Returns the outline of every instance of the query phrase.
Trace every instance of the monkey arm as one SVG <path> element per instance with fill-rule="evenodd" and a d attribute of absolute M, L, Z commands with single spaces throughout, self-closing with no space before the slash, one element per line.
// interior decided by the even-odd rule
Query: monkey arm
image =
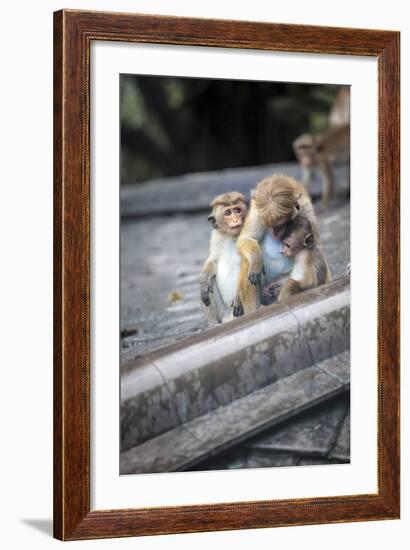
<path fill-rule="evenodd" d="M 200 289 L 200 293 L 201 299 L 205 306 L 210 306 L 210 300 L 209 295 L 212 290 L 212 280 L 216 275 L 217 265 L 216 261 L 211 258 L 208 258 L 204 265 L 199 277 Z"/>
<path fill-rule="evenodd" d="M 322 171 L 322 205 L 324 209 L 327 209 L 329 205 L 329 201 L 333 194 L 334 190 L 334 178 L 332 166 L 328 155 L 323 155 L 320 160 L 320 163 Z"/>
<path fill-rule="evenodd" d="M 263 289 L 263 295 L 267 298 L 277 298 L 280 291 L 285 282 L 288 280 L 289 275 L 287 274 L 288 275 L 276 277 L 270 284 L 266 285 Z"/>
<path fill-rule="evenodd" d="M 212 281 L 217 272 L 217 266 L 220 254 L 221 242 L 221 238 L 219 234 L 216 230 L 213 230 L 211 235 L 209 255 L 201 271 L 199 278 L 201 299 L 205 306 L 209 307 L 210 303 L 209 293 L 212 292 Z"/>
<path fill-rule="evenodd" d="M 250 283 L 254 285 L 259 285 L 261 281 L 261 277 L 263 266 L 262 252 L 259 243 L 254 239 L 243 239 L 238 248 L 241 255 L 246 261 L 241 263 L 241 269 L 247 269 L 247 276 Z"/>
<path fill-rule="evenodd" d="M 299 282 L 293 279 L 288 279 L 283 285 L 280 291 L 278 299 L 278 302 L 282 302 L 284 301 L 291 296 L 298 293 L 302 291 L 302 287 Z"/>
<path fill-rule="evenodd" d="M 259 287 L 255 286 L 260 282 L 263 265 L 261 249 L 259 243 L 264 236 L 265 230 L 259 219 L 255 206 L 253 199 L 243 228 L 237 242 L 237 248 L 241 257 L 240 271 L 236 295 L 232 305 L 234 318 L 256 310 L 260 304 L 260 294 Z"/>
<path fill-rule="evenodd" d="M 260 305 L 260 286 L 249 282 L 249 278 L 248 274 L 250 270 L 248 261 L 244 256 L 241 260 L 240 270 L 236 295 L 232 304 L 234 318 L 257 310 Z"/>
<path fill-rule="evenodd" d="M 259 243 L 262 239 L 265 232 L 265 228 L 260 221 L 253 200 L 242 231 L 237 242 L 237 248 L 242 258 L 246 260 L 246 262 L 242 261 L 241 266 L 241 271 L 247 269 L 247 276 L 251 284 L 256 285 L 260 283 L 263 266 L 262 253 Z"/>

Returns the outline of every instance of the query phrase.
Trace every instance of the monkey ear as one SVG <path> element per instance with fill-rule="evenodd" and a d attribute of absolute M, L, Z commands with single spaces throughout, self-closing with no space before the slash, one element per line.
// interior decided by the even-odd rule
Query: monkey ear
<path fill-rule="evenodd" d="M 212 225 L 214 229 L 215 227 L 215 230 L 218 226 L 216 222 L 216 218 L 212 215 L 213 214 L 209 215 L 207 219 L 208 219 L 208 220 Z"/>
<path fill-rule="evenodd" d="M 306 235 L 304 242 L 304 246 L 309 249 L 312 249 L 314 244 L 314 237 L 313 233 L 310 233 Z"/>

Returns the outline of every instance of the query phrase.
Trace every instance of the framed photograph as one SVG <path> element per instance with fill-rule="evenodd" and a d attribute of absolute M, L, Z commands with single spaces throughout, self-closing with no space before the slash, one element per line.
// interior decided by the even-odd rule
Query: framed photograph
<path fill-rule="evenodd" d="M 400 96 L 398 32 L 65 10 L 54 13 L 54 537 L 67 540 L 389 519 L 399 518 L 399 359 Z"/>

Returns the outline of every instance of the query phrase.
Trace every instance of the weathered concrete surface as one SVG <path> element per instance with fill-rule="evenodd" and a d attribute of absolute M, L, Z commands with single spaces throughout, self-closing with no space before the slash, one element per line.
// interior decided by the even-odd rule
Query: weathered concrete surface
<path fill-rule="evenodd" d="M 123 337 L 121 341 L 121 357 L 123 365 L 132 358 L 140 357 L 153 350 L 170 344 L 190 335 L 201 332 L 207 328 L 207 323 L 200 304 L 198 276 L 203 263 L 207 257 L 210 229 L 205 212 L 201 214 L 139 220 L 132 223 L 123 223 L 121 229 L 121 313 Z M 350 259 L 350 227 L 349 204 L 344 205 L 319 215 L 319 221 L 324 250 L 335 278 L 343 276 Z"/>
<path fill-rule="evenodd" d="M 350 410 L 345 418 L 335 445 L 330 455 L 332 459 L 340 461 L 348 461 L 350 456 Z"/>
<path fill-rule="evenodd" d="M 346 433 L 350 434 L 350 423 L 348 415 L 350 406 L 349 393 L 345 393 L 291 418 L 287 421 L 272 427 L 258 435 L 243 442 L 227 450 L 201 462 L 190 469 L 197 471 L 231 469 L 253 467 L 253 468 L 266 467 L 337 464 L 350 462 L 350 449 L 342 456 L 336 456 L 332 454 L 337 444 L 342 425 Z"/>
<path fill-rule="evenodd" d="M 281 171 L 299 178 L 297 165 L 260 167 L 260 174 L 254 168 L 230 170 L 223 173 L 201 174 L 152 183 L 139 187 L 124 188 L 122 194 L 121 257 L 121 359 L 123 380 L 135 368 L 135 360 L 156 350 L 160 357 L 164 346 L 179 347 L 189 340 L 201 339 L 204 329 L 211 339 L 213 329 L 208 329 L 199 301 L 198 274 L 207 255 L 210 228 L 206 219 L 209 202 L 215 194 L 235 188 L 246 193 L 259 180 L 271 173 Z M 131 384 L 142 397 L 137 408 L 129 400 L 122 404 L 123 423 L 129 427 L 128 442 L 147 441 L 137 448 L 150 444 L 152 453 L 160 454 L 163 443 L 172 433 L 179 470 L 188 467 L 187 456 L 198 441 L 186 428 L 190 421 L 190 411 L 205 417 L 229 405 L 229 400 L 237 396 L 236 391 L 258 391 L 265 383 L 274 385 L 276 380 L 269 371 L 264 351 L 253 350 L 254 370 L 232 387 L 231 380 L 235 378 L 235 365 L 224 373 L 221 368 L 212 376 L 203 378 L 201 367 L 193 377 L 181 377 L 177 371 L 166 369 L 163 362 L 160 369 L 155 359 L 140 371 Z M 335 278 L 343 277 L 350 259 L 350 217 L 349 204 L 341 198 L 334 200 L 330 210 L 323 213 L 317 210 L 324 251 Z M 278 451 L 267 453 L 246 449 L 240 441 L 231 452 L 239 467 L 256 467 L 260 465 L 323 463 L 346 461 L 346 434 L 350 429 L 348 424 L 344 431 L 338 426 L 332 451 L 336 450 L 336 438 L 341 445 L 338 454 L 319 456 Z M 299 335 L 297 349 L 308 354 L 301 360 L 311 364 L 343 349 L 334 344 L 310 343 L 311 335 L 327 332 L 327 324 L 313 323 L 309 317 L 303 319 L 303 311 L 284 312 L 282 316 L 288 327 L 298 327 Z M 348 385 L 349 375 L 343 353 L 321 365 L 322 373 L 341 386 Z M 204 448 L 194 460 L 193 464 L 219 452 L 235 443 L 230 441 L 215 449 Z M 345 185 L 346 167 L 339 167 L 336 172 L 340 195 L 347 196 Z M 347 334 L 347 309 L 338 324 L 343 334 Z M 319 198 L 320 183 L 316 179 L 310 190 L 314 198 Z M 243 327 L 250 321 L 243 318 L 234 322 Z M 188 356 L 180 365 L 182 370 L 191 363 Z M 195 399 L 186 390 L 190 384 L 196 393 Z M 293 415 L 286 425 L 289 431 L 294 421 Z M 160 435 L 148 442 L 153 430 Z M 205 469 L 202 463 L 191 468 Z M 172 398 L 178 394 L 177 404 Z"/>
<path fill-rule="evenodd" d="M 255 187 L 256 183 L 268 176 L 275 173 L 283 173 L 300 180 L 301 172 L 297 162 L 266 165 L 252 167 L 232 168 L 220 171 L 188 174 L 171 178 L 152 180 L 145 184 L 134 184 L 123 186 L 121 190 L 121 213 L 123 218 L 145 217 L 154 214 L 174 214 L 178 212 L 196 212 L 207 209 L 212 199 L 218 194 L 235 190 L 243 193 L 248 196 L 251 189 Z M 345 163 L 334 166 L 336 184 L 335 189 L 337 195 L 346 198 L 348 189 L 348 167 Z M 314 201 L 320 198 L 322 186 L 320 176 L 315 172 L 309 186 L 309 191 Z"/>
<path fill-rule="evenodd" d="M 327 399 L 346 391 L 347 386 L 328 374 L 319 364 L 298 372 L 253 392 L 224 406 L 220 406 L 211 411 L 130 449 L 121 454 L 120 473 L 145 473 L 175 471 L 189 469 L 199 462 L 234 445 L 270 427 L 278 424 Z M 186 431 L 185 438 L 182 430 Z"/>
<path fill-rule="evenodd" d="M 284 452 L 301 455 L 316 456 L 323 456 L 329 453 L 334 443 L 334 434 L 343 421 L 346 415 L 346 399 L 340 399 L 335 402 L 327 403 L 318 411 L 316 409 L 304 413 L 301 418 L 293 420 L 292 425 L 285 425 L 276 429 L 269 434 L 264 434 L 248 441 L 246 447 L 254 451 L 262 451 L 270 453 L 274 452 Z"/>
<path fill-rule="evenodd" d="M 216 457 L 213 457 L 198 464 L 188 470 L 195 471 L 222 470 L 231 469 L 242 469 L 274 467 L 282 467 L 297 466 L 298 457 L 293 454 L 283 453 L 282 452 L 272 453 L 259 452 L 240 445 L 227 450 Z"/>
<path fill-rule="evenodd" d="M 340 353 L 336 356 L 332 356 L 325 360 L 320 363 L 320 368 L 331 376 L 335 378 L 343 384 L 349 384 L 350 380 L 350 347 L 347 351 Z"/>
<path fill-rule="evenodd" d="M 294 297 L 287 306 L 276 304 L 262 308 L 256 312 L 173 345 L 130 363 L 121 378 L 121 449 L 125 450 L 163 432 L 180 423 L 184 423 L 307 367 L 347 350 L 350 344 L 350 303 L 349 280 L 347 277 Z M 152 371 L 152 381 L 147 381 Z"/>

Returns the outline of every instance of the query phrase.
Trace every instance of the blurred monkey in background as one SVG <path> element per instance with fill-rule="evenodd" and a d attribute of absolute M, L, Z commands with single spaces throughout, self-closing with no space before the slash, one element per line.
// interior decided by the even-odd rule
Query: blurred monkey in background
<path fill-rule="evenodd" d="M 335 158 L 346 156 L 350 153 L 350 88 L 347 86 L 342 86 L 337 93 L 334 103 L 329 114 L 329 127 L 326 131 L 315 134 L 304 134 L 297 138 L 293 143 L 293 148 L 302 170 L 302 180 L 305 185 L 309 184 L 312 174 L 313 169 L 318 167 L 321 171 L 322 183 L 322 205 L 324 209 L 328 208 L 329 201 L 332 197 L 334 193 L 334 176 L 332 164 Z"/>

